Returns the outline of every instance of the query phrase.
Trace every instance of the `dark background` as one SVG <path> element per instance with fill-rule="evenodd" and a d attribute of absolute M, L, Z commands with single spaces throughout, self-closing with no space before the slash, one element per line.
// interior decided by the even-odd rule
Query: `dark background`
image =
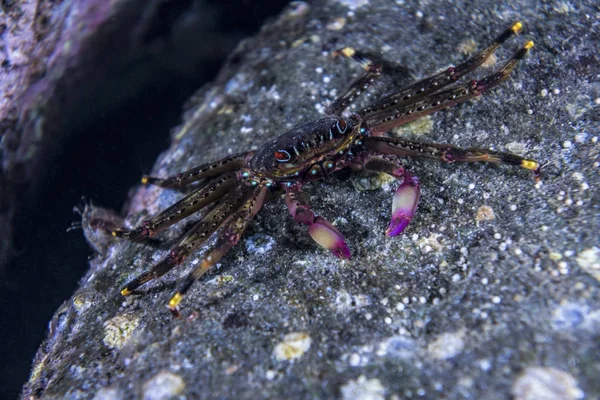
<path fill-rule="evenodd" d="M 201 65 L 191 76 L 159 76 L 160 80 L 168 79 L 169 85 L 149 86 L 125 106 L 99 116 L 80 127 L 87 133 L 70 135 L 58 155 L 48 166 L 41 187 L 27 205 L 21 209 L 16 221 L 15 243 L 16 255 L 9 264 L 5 278 L 0 284 L 0 304 L 2 308 L 0 330 L 1 355 L 0 360 L 0 399 L 15 399 L 28 376 L 35 353 L 45 336 L 48 323 L 58 307 L 73 294 L 80 278 L 88 268 L 87 259 L 92 253 L 80 230 L 66 231 L 71 223 L 79 220 L 79 216 L 73 213 L 73 207 L 81 203 L 82 197 L 98 205 L 120 211 L 130 188 L 137 184 L 141 175 L 150 171 L 158 154 L 168 146 L 169 131 L 181 121 L 182 105 L 201 85 L 214 78 L 224 60 L 211 60 Z M 288 1 L 284 0 L 214 2 L 205 2 L 219 22 L 214 24 L 220 32 L 232 38 L 232 43 L 257 31 L 265 20 L 281 11 Z"/>

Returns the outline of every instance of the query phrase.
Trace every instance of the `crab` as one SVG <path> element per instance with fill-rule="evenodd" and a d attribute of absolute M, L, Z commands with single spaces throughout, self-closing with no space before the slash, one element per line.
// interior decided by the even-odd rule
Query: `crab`
<path fill-rule="evenodd" d="M 131 280 L 121 290 L 121 295 L 128 296 L 146 282 L 162 276 L 183 262 L 219 230 L 217 239 L 200 261 L 181 283 L 167 306 L 175 315 L 185 293 L 238 242 L 251 221 L 265 203 L 284 195 L 287 207 L 296 222 L 306 226 L 308 233 L 317 244 L 341 259 L 349 259 L 351 254 L 342 233 L 324 218 L 313 213 L 301 188 L 306 184 L 326 178 L 343 169 L 386 173 L 401 181 L 393 197 L 391 220 L 385 234 L 391 237 L 402 233 L 415 214 L 420 195 L 419 178 L 400 164 L 401 157 L 424 157 L 437 159 L 447 163 L 462 162 L 486 162 L 512 164 L 533 171 L 535 179 L 539 180 L 541 167 L 537 161 L 508 153 L 476 148 L 460 148 L 447 144 L 430 143 L 383 135 L 389 130 L 434 112 L 477 97 L 506 80 L 517 64 L 534 45 L 528 40 L 505 64 L 500 70 L 479 80 L 453 85 L 458 79 L 480 67 L 504 42 L 522 29 L 522 23 L 516 22 L 502 33 L 487 47 L 462 63 L 413 84 L 346 117 L 341 113 L 382 74 L 384 62 L 350 47 L 339 50 L 334 53 L 359 62 L 365 71 L 326 109 L 326 117 L 300 125 L 266 143 L 256 151 L 248 151 L 207 163 L 170 177 L 163 178 L 144 176 L 141 182 L 165 188 L 180 188 L 199 183 L 187 196 L 134 229 L 119 228 L 112 231 L 112 235 L 134 241 L 144 241 L 183 219 L 206 208 L 207 212 L 171 249 L 168 255 L 149 270 Z"/>

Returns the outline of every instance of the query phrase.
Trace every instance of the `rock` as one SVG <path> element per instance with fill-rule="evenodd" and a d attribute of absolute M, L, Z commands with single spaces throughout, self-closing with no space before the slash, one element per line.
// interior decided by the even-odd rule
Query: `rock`
<path fill-rule="evenodd" d="M 353 398 L 357 393 L 374 398 L 502 398 L 529 393 L 521 378 L 542 365 L 546 371 L 559 371 L 572 398 L 597 398 L 600 345 L 595 329 L 600 308 L 600 283 L 592 276 L 595 257 L 587 253 L 598 246 L 598 167 L 600 122 L 597 111 L 600 68 L 594 38 L 600 34 L 593 5 L 581 2 L 571 7 L 530 2 L 508 5 L 486 0 L 466 12 L 449 1 L 430 3 L 331 0 L 310 5 L 298 4 L 239 46 L 215 83 L 203 89 L 190 101 L 182 125 L 173 130 L 171 147 L 159 157 L 153 174 L 164 176 L 240 150 L 252 149 L 297 124 L 318 118 L 321 111 L 360 71 L 348 61 L 331 58 L 331 50 L 347 45 L 384 53 L 386 59 L 404 64 L 418 79 L 465 58 L 457 48 L 471 39 L 480 47 L 516 20 L 524 20 L 524 33 L 502 47 L 497 63 L 480 71 L 487 75 L 529 38 L 537 45 L 505 84 L 478 100 L 432 115 L 431 141 L 504 149 L 510 143 L 521 143 L 525 153 L 544 164 L 541 184 L 534 184 L 528 171 L 504 166 L 443 164 L 429 160 L 407 160 L 407 165 L 419 176 L 423 190 L 419 209 L 405 233 L 395 238 L 384 237 L 395 185 L 367 192 L 356 190 L 346 175 L 306 187 L 315 209 L 345 234 L 354 258 L 342 262 L 314 245 L 303 228 L 292 221 L 280 199 L 265 206 L 236 247 L 203 279 L 193 286 L 181 305 L 183 318 L 174 320 L 165 306 L 185 272 L 202 257 L 202 250 L 173 272 L 143 287 L 141 293 L 124 299 L 118 291 L 125 282 L 151 266 L 167 253 L 165 248 L 116 240 L 93 260 L 78 292 L 55 314 L 47 340 L 40 347 L 31 377 L 24 387 L 23 398 L 39 396 L 49 399 L 101 397 L 113 392 L 122 398 L 143 397 L 152 377 L 170 373 L 178 396 L 213 398 Z M 182 196 L 179 192 L 154 188 L 139 188 L 131 201 L 126 223 L 133 226 Z M 121 314 L 138 320 L 122 348 L 106 345 L 104 326 Z M 292 331 L 310 338 L 310 346 L 293 363 L 273 356 L 278 344 Z M 171 244 L 187 224 L 179 224 L 158 237 Z M 493 210 L 495 218 L 479 223 L 474 217 L 483 205 Z M 369 93 L 386 92 L 395 86 L 385 80 Z M 339 31 L 327 28 L 342 16 L 346 21 Z M 257 238 L 274 238 L 255 252 Z M 233 279 L 214 279 L 223 274 Z"/>
<path fill-rule="evenodd" d="M 209 5 L 202 8 L 183 2 L 165 2 L 161 0 L 67 0 L 63 1 L 13 0 L 2 2 L 2 18 L 0 22 L 0 153 L 0 240 L 0 274 L 12 251 L 13 223 L 16 214 L 36 199 L 39 190 L 66 142 L 89 131 L 88 127 L 128 102 L 138 99 L 153 87 L 179 84 L 183 80 L 203 71 L 196 66 L 203 62 L 221 61 L 224 52 L 235 44 L 236 38 L 214 29 Z M 211 41 L 211 47 L 202 45 Z"/>
<path fill-rule="evenodd" d="M 575 400 L 583 398 L 583 392 L 577 387 L 577 383 L 573 377 L 569 374 L 554 368 L 528 367 L 524 373 L 516 381 L 512 389 L 515 400 L 552 400 L 556 399 L 567 400 Z"/>

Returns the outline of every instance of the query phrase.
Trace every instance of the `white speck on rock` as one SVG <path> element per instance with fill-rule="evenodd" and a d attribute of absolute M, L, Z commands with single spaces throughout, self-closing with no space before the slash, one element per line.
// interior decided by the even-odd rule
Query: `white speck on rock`
<path fill-rule="evenodd" d="M 264 254 L 268 252 L 272 249 L 275 244 L 275 239 L 270 236 L 262 234 L 256 234 L 251 236 L 246 239 L 246 248 L 249 253 L 256 254 Z"/>
<path fill-rule="evenodd" d="M 275 370 L 267 370 L 265 375 L 267 380 L 272 380 L 276 377 L 277 373 Z"/>
<path fill-rule="evenodd" d="M 488 371 L 490 370 L 492 366 L 491 362 L 487 359 L 481 359 L 483 360 L 479 360 L 479 366 L 482 371 Z"/>
<path fill-rule="evenodd" d="M 556 330 L 574 329 L 583 323 L 585 316 L 589 311 L 588 306 L 581 306 L 575 303 L 568 302 L 564 302 L 553 311 L 552 318 L 552 327 Z"/>
<path fill-rule="evenodd" d="M 347 7 L 351 10 L 355 10 L 369 4 L 369 0 L 337 0 L 338 2 L 339 3 Z"/>
<path fill-rule="evenodd" d="M 111 387 L 104 387 L 99 390 L 96 393 L 93 398 L 93 400 L 119 400 L 123 398 L 121 393 L 115 388 Z"/>
<path fill-rule="evenodd" d="M 275 346 L 274 351 L 274 355 L 277 360 L 284 361 L 284 360 L 291 361 L 299 358 L 310 348 L 312 341 L 311 337 L 307 333 L 301 332 L 293 332 L 285 335 L 283 341 Z"/>
<path fill-rule="evenodd" d="M 384 349 L 384 355 L 387 355 L 388 357 L 392 357 L 404 359 L 408 359 L 412 357 L 417 350 L 417 346 L 414 340 L 407 336 L 401 335 L 395 335 L 387 339 L 380 344 L 380 349 Z"/>
<path fill-rule="evenodd" d="M 464 347 L 464 331 L 460 330 L 456 332 L 450 332 L 442 334 L 436 338 L 433 342 L 429 344 L 428 349 L 430 356 L 436 359 L 444 360 L 452 358 L 461 353 Z"/>
<path fill-rule="evenodd" d="M 521 155 L 526 153 L 526 147 L 527 147 L 525 143 L 513 141 L 506 144 L 505 146 L 508 151 L 516 154 Z"/>
<path fill-rule="evenodd" d="M 143 390 L 143 400 L 167 400 L 182 393 L 185 387 L 185 383 L 180 376 L 171 372 L 163 371 L 150 378 L 144 385 Z"/>
<path fill-rule="evenodd" d="M 441 235 L 433 232 L 430 236 L 422 238 L 423 239 L 418 240 L 417 244 L 422 252 L 426 254 L 433 251 L 440 252 L 444 247 L 443 243 L 440 241 Z"/>
<path fill-rule="evenodd" d="M 476 215 L 475 219 L 477 223 L 479 223 L 483 221 L 491 221 L 495 219 L 495 214 L 493 208 L 489 206 L 485 205 L 479 207 L 476 213 Z"/>
<path fill-rule="evenodd" d="M 337 31 L 342 29 L 345 25 L 347 21 L 345 18 L 341 17 L 337 18 L 327 24 L 326 27 L 329 30 Z"/>
<path fill-rule="evenodd" d="M 354 353 L 350 356 L 349 361 L 350 365 L 354 367 L 360 365 L 361 361 L 361 357 L 358 353 Z"/>
<path fill-rule="evenodd" d="M 593 276 L 596 280 L 600 281 L 600 249 L 597 247 L 593 247 L 582 251 L 576 258 L 578 265 L 589 274 Z"/>
<path fill-rule="evenodd" d="M 139 317 L 129 313 L 125 313 L 114 317 L 105 322 L 103 326 L 104 328 L 104 334 L 103 341 L 106 346 L 115 349 L 121 349 L 136 329 L 139 323 Z"/>
<path fill-rule="evenodd" d="M 512 391 L 515 400 L 554 400 L 558 399 L 565 400 L 576 400 L 584 397 L 584 392 L 578 387 L 577 382 L 573 376 L 566 372 L 554 368 L 534 367 L 529 367 L 524 372 L 513 384 Z"/>
<path fill-rule="evenodd" d="M 349 381 L 344 385 L 341 388 L 342 399 L 347 400 L 353 400 L 357 399 L 366 400 L 385 400 L 385 389 L 382 385 L 379 379 L 375 378 L 371 379 L 367 379 L 363 374 L 357 378 L 359 379 Z"/>

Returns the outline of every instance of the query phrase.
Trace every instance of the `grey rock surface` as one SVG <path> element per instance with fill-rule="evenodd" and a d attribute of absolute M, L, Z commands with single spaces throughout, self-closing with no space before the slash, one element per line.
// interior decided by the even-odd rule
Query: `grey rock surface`
<path fill-rule="evenodd" d="M 0 9 L 0 161 L 0 248 L 0 274 L 12 252 L 13 220 L 17 212 L 37 194 L 38 187 L 53 167 L 54 157 L 61 152 L 63 142 L 70 136 L 85 135 L 90 125 L 102 115 L 109 114 L 127 101 L 138 98 L 141 92 L 151 86 L 169 85 L 168 78 L 175 80 L 198 72 L 198 64 L 223 58 L 223 49 L 232 48 L 236 40 L 214 29 L 210 7 L 196 7 L 193 1 L 171 5 L 161 0 L 76 0 L 56 1 L 28 0 L 14 1 L 4 1 Z M 158 75 L 165 80 L 153 82 Z"/>
<path fill-rule="evenodd" d="M 412 72 L 401 85 L 463 60 L 475 45 L 478 49 L 515 20 L 524 21 L 524 35 L 510 41 L 498 54 L 498 63 L 483 69 L 483 74 L 495 69 L 526 40 L 533 39 L 537 45 L 505 84 L 475 101 L 436 114 L 407 133 L 462 146 L 476 145 L 526 154 L 544 163 L 542 183 L 534 184 L 527 170 L 486 165 L 448 165 L 426 160 L 406 160 L 406 164 L 422 179 L 422 198 L 417 215 L 402 237 L 385 238 L 394 184 L 386 181 L 378 190 L 356 190 L 379 180 L 363 175 L 343 176 L 307 187 L 315 210 L 333 222 L 346 236 L 354 257 L 342 262 L 314 245 L 303 228 L 293 223 L 280 199 L 265 206 L 236 248 L 217 267 L 194 286 L 182 303 L 183 319 L 174 319 L 165 307 L 177 283 L 202 252 L 175 271 L 145 287 L 142 295 L 122 298 L 119 287 L 166 255 L 166 249 L 117 240 L 108 244 L 88 230 L 89 240 L 101 240 L 105 252 L 94 259 L 76 294 L 57 311 L 23 391 L 23 398 L 148 398 L 416 398 L 483 399 L 598 398 L 600 394 L 600 262 L 598 185 L 600 82 L 598 6 L 591 2 L 478 2 L 476 8 L 469 3 L 366 0 L 334 0 L 311 5 L 297 4 L 238 48 L 216 82 L 200 90 L 188 104 L 183 123 L 172 132 L 172 145 L 158 160 L 153 173 L 164 176 L 234 152 L 253 148 L 299 123 L 318 118 L 322 109 L 359 73 L 357 66 L 331 57 L 331 50 L 347 45 L 378 52 Z M 153 187 L 137 189 L 130 202 L 127 224 L 133 226 L 182 197 L 182 193 Z M 179 224 L 159 237 L 170 244 L 186 225 Z M 384 81 L 370 92 L 372 98 L 395 87 Z"/>

